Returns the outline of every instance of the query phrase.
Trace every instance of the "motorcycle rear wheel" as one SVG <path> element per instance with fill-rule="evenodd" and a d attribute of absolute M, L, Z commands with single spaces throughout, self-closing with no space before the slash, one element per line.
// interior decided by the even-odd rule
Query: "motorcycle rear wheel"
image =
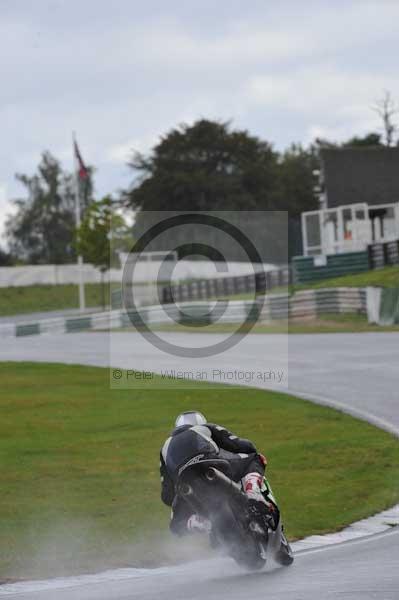
<path fill-rule="evenodd" d="M 233 558 L 238 565 L 248 571 L 259 571 L 266 565 L 266 556 L 267 538 L 262 546 L 255 536 L 243 531 L 239 526 L 231 507 L 224 506 L 223 518 L 221 514 L 219 522 L 220 531 L 223 531 L 221 542 L 227 549 L 228 554 Z"/>
<path fill-rule="evenodd" d="M 245 555 L 235 556 L 233 557 L 239 566 L 243 568 L 248 571 L 257 571 L 262 570 L 266 563 L 266 559 L 261 556 L 261 552 L 257 549 L 252 552 L 249 552 Z"/>

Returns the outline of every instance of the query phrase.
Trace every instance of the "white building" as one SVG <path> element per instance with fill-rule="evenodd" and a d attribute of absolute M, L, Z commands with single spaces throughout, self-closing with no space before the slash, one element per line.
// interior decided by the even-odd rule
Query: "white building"
<path fill-rule="evenodd" d="M 387 242 L 399 239 L 399 148 L 360 148 L 328 149 L 321 149 L 320 196 L 320 210 L 302 213 L 302 232 L 304 256 L 313 256 L 365 250 L 369 244 L 376 242 Z"/>

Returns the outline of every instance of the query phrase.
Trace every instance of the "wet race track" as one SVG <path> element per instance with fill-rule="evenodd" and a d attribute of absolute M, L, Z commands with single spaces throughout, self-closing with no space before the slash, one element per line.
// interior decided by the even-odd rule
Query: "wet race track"
<path fill-rule="evenodd" d="M 202 369 L 208 372 L 285 372 L 280 384 L 277 379 L 257 382 L 260 387 L 273 387 L 338 407 L 392 431 L 399 430 L 399 333 L 382 333 L 315 335 L 293 335 L 289 337 L 259 334 L 247 336 L 236 346 L 221 356 L 198 359 L 173 357 L 155 348 L 137 333 L 112 333 L 112 345 L 106 333 L 82 333 L 71 335 L 52 335 L 2 341 L 0 360 L 28 360 L 88 364 L 159 372 L 164 369 Z M 98 580 L 83 581 L 78 578 L 62 582 L 0 587 L 0 595 L 22 600 L 79 599 L 108 600 L 164 598 L 178 600 L 216 599 L 227 600 L 266 598 L 270 599 L 305 600 L 319 599 L 362 600 L 372 599 L 395 600 L 399 599 L 399 531 L 392 529 L 386 533 L 341 544 L 299 552 L 292 568 L 282 568 L 271 565 L 263 572 L 255 574 L 241 573 L 229 559 L 218 559 L 153 570 L 133 570 L 110 573 Z M 217 336 L 205 334 L 169 334 L 163 336 L 180 345 L 213 343 Z"/>

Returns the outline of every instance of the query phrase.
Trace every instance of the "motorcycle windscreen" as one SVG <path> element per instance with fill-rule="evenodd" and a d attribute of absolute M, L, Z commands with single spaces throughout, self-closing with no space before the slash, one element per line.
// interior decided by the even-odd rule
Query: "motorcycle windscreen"
<path fill-rule="evenodd" d="M 213 443 L 191 429 L 189 429 L 171 438 L 168 448 L 165 462 L 169 472 L 175 476 L 177 476 L 179 469 L 195 456 L 203 455 L 204 456 L 215 455 L 217 451 Z"/>

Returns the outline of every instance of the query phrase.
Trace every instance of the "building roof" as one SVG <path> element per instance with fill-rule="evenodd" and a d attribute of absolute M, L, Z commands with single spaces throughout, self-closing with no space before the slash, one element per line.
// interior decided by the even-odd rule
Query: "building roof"
<path fill-rule="evenodd" d="M 328 208 L 361 202 L 371 205 L 392 203 L 399 202 L 399 147 L 391 148 L 372 147 L 368 148 L 343 148 L 337 149 L 321 148 L 321 158 L 327 196 L 327 204 Z"/>

